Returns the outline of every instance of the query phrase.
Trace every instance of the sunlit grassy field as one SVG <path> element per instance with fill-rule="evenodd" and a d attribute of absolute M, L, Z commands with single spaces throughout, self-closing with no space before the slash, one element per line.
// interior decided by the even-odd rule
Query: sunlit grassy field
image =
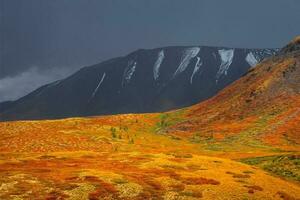
<path fill-rule="evenodd" d="M 0 170 L 0 199 L 200 199 L 296 199 L 300 196 L 299 177 L 299 164 L 297 151 L 292 152 L 265 144 L 255 144 L 243 147 L 243 138 L 236 139 L 230 137 L 225 140 L 218 140 L 209 137 L 205 138 L 198 137 L 195 133 L 190 137 L 181 137 L 173 135 L 168 129 L 174 121 L 179 122 L 184 111 L 179 111 L 174 114 L 119 115 L 111 117 L 87 118 L 77 118 L 61 120 L 12 122 L 6 122 L 0 123 L 0 149 L 1 153 Z M 282 161 L 277 159 L 274 164 L 271 158 L 283 157 Z M 252 138 L 246 133 L 242 133 L 245 137 Z M 290 167 L 286 169 L 287 161 Z M 290 160 L 294 156 L 296 160 Z"/>

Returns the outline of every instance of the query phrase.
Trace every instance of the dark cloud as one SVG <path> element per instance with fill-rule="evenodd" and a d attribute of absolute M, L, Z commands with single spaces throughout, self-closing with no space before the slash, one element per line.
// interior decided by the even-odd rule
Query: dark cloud
<path fill-rule="evenodd" d="M 14 76 L 7 76 L 4 78 L 0 79 L 0 102 L 10 100 L 15 100 L 23 96 L 44 84 L 46 84 L 55 80 L 59 80 L 74 72 L 72 69 L 68 68 L 52 68 L 40 70 L 38 67 L 32 67 L 25 71 Z"/>
<path fill-rule="evenodd" d="M 1 16 L 0 31 L 0 79 L 18 75 L 27 71 L 33 66 L 38 66 L 39 71 L 52 69 L 52 66 L 64 66 L 73 70 L 83 66 L 94 64 L 109 58 L 122 55 L 139 48 L 149 48 L 172 45 L 205 45 L 243 47 L 280 47 L 293 37 L 300 33 L 300 0 L 228 0 L 224 1 L 218 0 L 87 0 L 0 0 L 0 12 Z"/>

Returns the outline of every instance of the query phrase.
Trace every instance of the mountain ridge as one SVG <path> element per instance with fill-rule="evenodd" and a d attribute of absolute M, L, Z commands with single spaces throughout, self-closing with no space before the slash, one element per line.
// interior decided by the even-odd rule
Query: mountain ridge
<path fill-rule="evenodd" d="M 252 49 L 213 47 L 186 46 L 182 47 L 176 46 L 171 47 L 157 48 L 147 50 L 141 49 L 133 52 L 123 57 L 112 58 L 99 64 L 81 68 L 81 69 L 63 80 L 56 81 L 41 87 L 29 94 L 12 103 L 8 109 L 1 109 L 0 120 L 37 119 L 45 119 L 82 116 L 103 115 L 131 113 L 160 112 L 192 105 L 213 96 L 215 93 L 243 75 L 251 67 L 265 58 L 273 55 L 277 53 L 279 49 Z"/>

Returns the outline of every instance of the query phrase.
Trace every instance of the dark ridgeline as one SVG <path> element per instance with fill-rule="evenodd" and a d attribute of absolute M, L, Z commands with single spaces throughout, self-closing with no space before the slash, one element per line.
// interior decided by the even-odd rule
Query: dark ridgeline
<path fill-rule="evenodd" d="M 244 49 L 230 48 L 208 47 L 170 47 L 147 50 L 138 50 L 124 57 L 115 58 L 90 67 L 85 67 L 65 79 L 48 84 L 41 87 L 29 94 L 15 101 L 0 103 L 0 120 L 43 119 L 63 118 L 68 117 L 102 115 L 125 113 L 133 113 L 160 112 L 192 105 L 211 97 L 229 84 L 238 79 L 257 63 L 269 56 L 275 55 L 278 49 Z"/>

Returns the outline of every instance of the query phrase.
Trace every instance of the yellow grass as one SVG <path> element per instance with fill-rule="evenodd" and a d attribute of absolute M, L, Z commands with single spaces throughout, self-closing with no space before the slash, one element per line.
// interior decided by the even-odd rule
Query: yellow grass
<path fill-rule="evenodd" d="M 280 154 L 280 152 L 272 152 L 268 150 L 254 149 L 250 152 L 240 150 L 227 152 L 206 150 L 204 145 L 192 142 L 188 139 L 172 137 L 168 134 L 156 130 L 159 119 L 157 114 L 151 115 L 122 115 L 113 117 L 85 118 L 45 121 L 7 122 L 0 123 L 0 159 L 0 199 L 152 199 L 275 199 L 295 199 L 300 196 L 300 188 L 298 183 L 288 181 L 271 175 L 261 169 L 232 160 L 247 157 L 274 155 Z M 116 129 L 116 135 L 112 135 L 112 126 Z"/>

